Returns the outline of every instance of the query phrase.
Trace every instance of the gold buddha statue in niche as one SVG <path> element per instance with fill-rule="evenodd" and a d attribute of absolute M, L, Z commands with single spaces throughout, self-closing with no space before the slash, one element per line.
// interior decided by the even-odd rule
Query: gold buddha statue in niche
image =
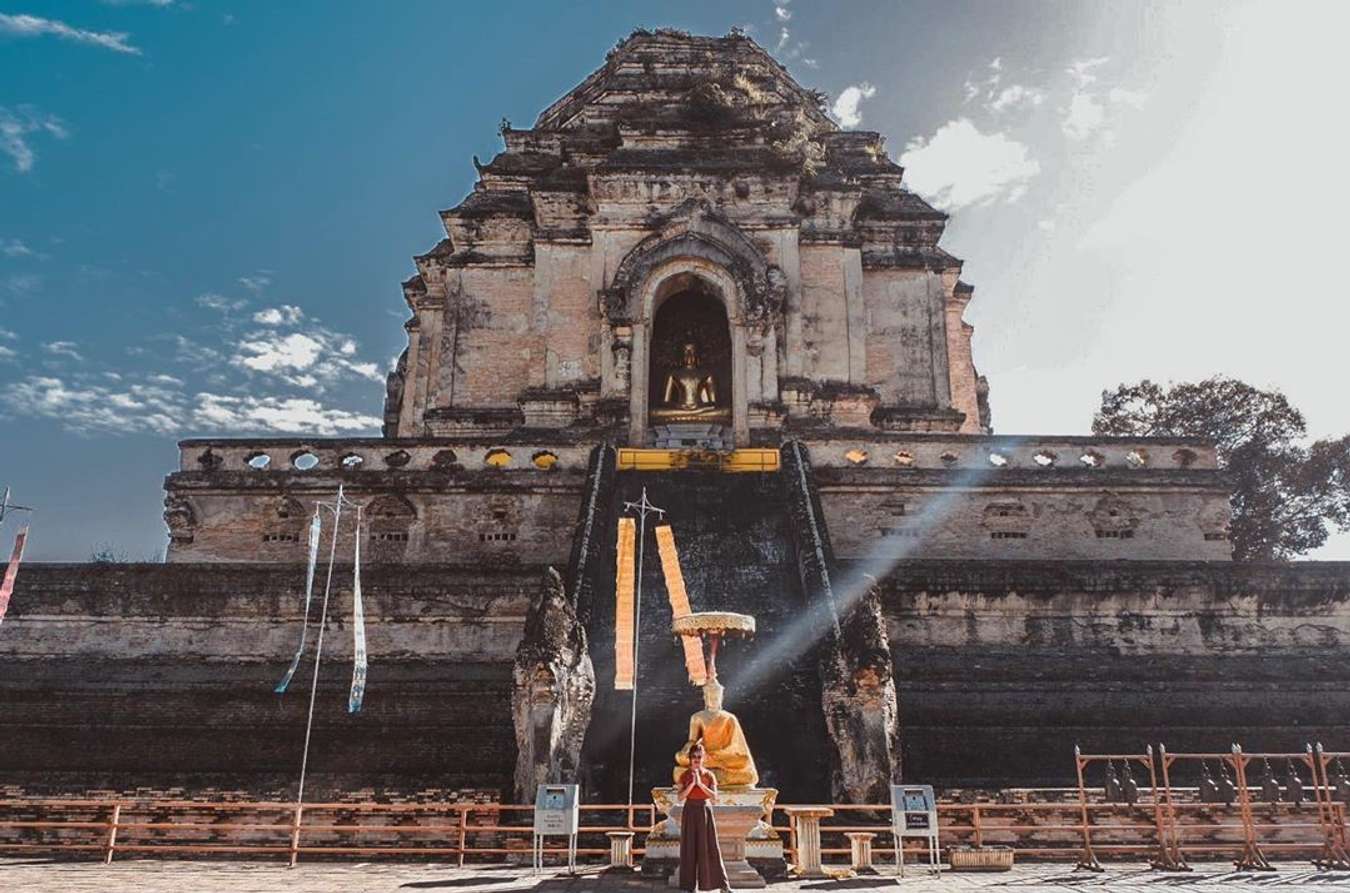
<path fill-rule="evenodd" d="M 703 687 L 705 709 L 691 716 L 688 740 L 676 755 L 676 765 L 673 776 L 677 785 L 681 775 L 690 765 L 688 753 L 693 744 L 701 739 L 705 750 L 704 767 L 714 772 L 719 788 L 751 788 L 758 783 L 758 774 L 744 734 L 736 715 L 722 709 L 723 686 L 713 677 Z"/>
<path fill-rule="evenodd" d="M 717 405 L 717 383 L 714 374 L 699 363 L 698 346 L 692 342 L 685 342 L 682 349 L 681 364 L 667 374 L 663 389 L 662 405 L 650 412 L 653 418 L 669 421 L 700 421 L 712 417 L 728 415 L 728 410 Z"/>

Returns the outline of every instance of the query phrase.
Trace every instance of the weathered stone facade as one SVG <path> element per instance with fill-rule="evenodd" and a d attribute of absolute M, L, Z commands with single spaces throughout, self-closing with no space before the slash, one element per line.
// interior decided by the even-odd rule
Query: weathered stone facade
<path fill-rule="evenodd" d="M 475 191 L 442 217 L 446 234 L 404 284 L 409 345 L 388 378 L 382 438 L 186 440 L 165 486 L 169 565 L 25 567 L 0 643 L 0 784 L 223 784 L 268 791 L 297 767 L 302 699 L 270 694 L 298 633 L 307 519 L 339 487 L 365 507 L 363 530 L 343 529 L 338 554 L 363 536 L 371 665 L 366 711 L 354 718 L 324 712 L 310 764 L 330 788 L 486 786 L 521 797 L 537 779 L 579 775 L 589 800 L 620 801 L 627 783 L 629 694 L 613 690 L 615 520 L 643 492 L 669 512 L 694 609 L 744 610 L 759 621 L 757 640 L 718 659 L 765 785 L 781 789 L 781 802 L 879 799 L 897 775 L 951 784 L 1064 783 L 1073 743 L 1120 753 L 1161 739 L 1177 749 L 1282 749 L 1346 739 L 1350 572 L 1343 565 L 1241 566 L 1229 561 L 1227 484 L 1211 443 L 1186 439 L 993 436 L 986 382 L 974 365 L 960 262 L 938 246 L 947 217 L 906 190 L 877 133 L 841 131 L 767 53 L 745 37 L 704 38 L 663 31 L 625 39 L 597 72 L 542 113 L 531 129 L 502 128 L 505 150 L 478 169 Z M 661 572 L 649 559 L 640 632 L 637 789 L 669 782 L 669 765 L 697 702 L 671 640 Z M 692 338 L 716 384 L 689 451 L 634 453 L 674 440 L 662 388 Z M 348 640 L 341 608 L 324 692 L 338 689 Z M 714 470 L 735 446 L 767 463 L 745 474 Z"/>
<path fill-rule="evenodd" d="M 660 32 L 636 34 L 618 45 L 603 67 L 541 114 L 531 129 L 502 128 L 504 151 L 482 165 L 474 192 L 442 216 L 446 237 L 416 260 L 417 273 L 403 285 L 410 345 L 389 380 L 384 440 L 188 441 L 168 486 L 169 560 L 297 560 L 303 548 L 278 512 L 279 499 L 308 504 L 341 481 L 363 498 L 392 494 L 405 503 L 404 521 L 373 542 L 391 561 L 499 560 L 526 553 L 554 562 L 565 547 L 548 534 L 574 511 L 588 447 L 601 442 L 640 447 L 653 443 L 652 399 L 671 364 L 666 327 L 694 326 L 692 300 L 710 301 L 723 320 L 691 330 L 724 374 L 725 434 L 717 444 L 776 447 L 790 437 L 809 445 L 820 475 L 825 508 L 843 557 L 892 552 L 930 557 L 1227 558 L 1227 492 L 1210 445 L 1192 442 L 989 437 L 987 390 L 972 361 L 970 326 L 961 318 L 974 290 L 959 279 L 962 263 L 938 246 L 947 217 L 907 190 L 878 133 L 841 130 L 765 51 L 745 37 L 708 38 Z M 293 464 L 309 450 L 320 460 L 309 472 Z M 245 464 L 260 453 L 271 460 L 262 471 Z"/>
<path fill-rule="evenodd" d="M 1134 752 L 1161 739 L 1176 751 L 1220 751 L 1236 740 L 1250 751 L 1300 751 L 1306 741 L 1350 741 L 1350 566 L 1338 562 L 1277 565 L 1187 562 L 904 561 L 877 583 L 900 695 L 905 778 L 954 785 L 1070 784 L 1074 742 L 1099 752 Z M 303 597 L 303 570 L 288 565 L 34 565 L 24 568 L 0 638 L 0 783 L 34 791 L 217 789 L 292 796 L 304 731 L 305 693 L 271 693 L 295 646 Z M 429 565 L 372 567 L 364 576 L 371 663 L 366 708 L 354 718 L 344 712 L 350 669 L 349 593 L 337 591 L 321 684 L 310 767 L 314 797 L 335 798 L 366 789 L 403 796 L 468 787 L 511 791 L 517 751 L 510 706 L 513 662 L 545 569 L 538 565 L 498 569 Z M 762 774 L 782 790 L 782 802 L 823 802 L 831 797 L 828 733 L 810 655 L 764 675 L 755 669 L 802 610 L 793 602 L 757 603 L 796 572 L 791 566 L 756 589 L 750 568 L 701 567 L 690 575 L 690 591 L 706 603 L 756 612 L 764 623 L 757 639 L 724 654 L 729 708 L 741 716 Z M 644 696 L 640 703 L 639 784 L 664 784 L 699 695 L 681 680 L 663 678 L 681 662 L 678 645 L 653 621 L 642 636 Z M 610 620 L 590 635 L 597 687 L 585 776 L 589 800 L 612 803 L 626 788 L 627 702 L 612 690 L 612 650 L 602 639 Z M 676 530 L 683 549 L 745 558 L 759 547 L 724 535 L 745 517 L 733 514 L 723 522 Z M 619 739 L 607 760 L 601 734 L 618 706 Z M 838 574 L 846 582 L 861 570 L 843 561 Z M 735 688 L 753 672 L 760 681 L 748 692 Z M 646 583 L 659 594 L 659 569 L 651 567 Z M 785 715 L 793 717 L 794 734 L 780 734 Z M 596 607 L 613 617 L 612 597 Z"/>

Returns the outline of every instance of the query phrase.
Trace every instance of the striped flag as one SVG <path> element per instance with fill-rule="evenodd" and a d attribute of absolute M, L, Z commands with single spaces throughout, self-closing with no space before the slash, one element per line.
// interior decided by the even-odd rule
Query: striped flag
<path fill-rule="evenodd" d="M 0 623 L 4 619 L 10 599 L 12 595 L 29 528 L 25 526 L 17 532 L 12 554 L 4 575 L 3 581 L 0 585 Z"/>
<path fill-rule="evenodd" d="M 614 686 L 616 690 L 633 690 L 635 681 L 635 560 L 636 526 L 634 518 L 619 518 L 618 527 L 616 582 L 616 612 L 615 679 Z"/>
<path fill-rule="evenodd" d="M 317 506 L 309 529 L 308 564 L 304 605 L 304 617 L 300 642 L 292 661 L 284 676 L 274 689 L 277 694 L 285 693 L 302 659 L 306 640 L 320 537 L 321 522 Z"/>
<path fill-rule="evenodd" d="M 353 605 L 354 665 L 348 705 L 349 714 L 361 711 L 366 684 L 367 672 L 367 651 L 360 574 L 361 570 L 361 544 L 360 511 L 358 508 L 354 563 Z"/>
<path fill-rule="evenodd" d="M 654 529 L 673 617 L 677 618 L 690 614 L 691 610 L 672 530 L 671 525 L 659 525 Z M 680 636 L 685 655 L 686 668 L 691 683 L 701 686 L 706 682 L 707 672 L 703 654 L 702 639 L 694 636 Z"/>

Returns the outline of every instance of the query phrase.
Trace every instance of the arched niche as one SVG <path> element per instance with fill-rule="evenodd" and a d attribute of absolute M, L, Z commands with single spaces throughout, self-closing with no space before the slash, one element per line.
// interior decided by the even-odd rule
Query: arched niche
<path fill-rule="evenodd" d="M 726 305 L 708 281 L 692 273 L 679 273 L 664 280 L 655 297 L 650 338 L 647 405 L 649 420 L 654 424 L 664 421 L 731 425 L 733 368 L 731 332 Z M 692 409 L 686 405 L 686 388 L 695 391 L 694 399 L 708 404 Z"/>
<path fill-rule="evenodd" d="M 663 387 L 665 373 L 652 371 L 668 360 L 662 343 L 652 344 L 658 309 L 696 281 L 721 304 L 728 324 L 731 358 L 729 399 L 734 443 L 748 442 L 748 399 L 775 402 L 779 399 L 777 380 L 779 356 L 775 331 L 781 323 L 787 288 L 786 274 L 769 260 L 755 241 L 705 202 L 690 200 L 680 205 L 655 226 L 655 231 L 632 248 L 624 257 L 599 295 L 606 322 L 610 349 L 602 363 L 609 393 L 625 393 L 630 402 L 630 443 L 646 445 L 650 431 L 649 406 L 654 403 L 654 389 Z"/>
<path fill-rule="evenodd" d="M 673 366 L 672 346 L 678 343 L 681 351 L 686 334 L 700 333 L 708 342 L 705 359 L 718 389 L 716 404 L 721 412 L 709 418 L 709 423 L 729 427 L 735 444 L 748 441 L 747 400 L 745 381 L 746 335 L 740 312 L 744 300 L 736 279 L 727 269 L 700 257 L 672 257 L 651 271 L 632 296 L 636 305 L 632 329 L 632 379 L 630 387 L 630 443 L 646 446 L 653 424 L 663 423 L 650 412 L 662 407 L 667 375 Z"/>

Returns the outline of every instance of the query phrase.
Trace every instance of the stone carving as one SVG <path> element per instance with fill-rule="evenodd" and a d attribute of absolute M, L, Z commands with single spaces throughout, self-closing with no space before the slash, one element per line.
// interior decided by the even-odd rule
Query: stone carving
<path fill-rule="evenodd" d="M 831 786 L 834 797 L 839 802 L 862 803 L 888 802 L 890 783 L 901 779 L 899 706 L 891 654 L 876 581 L 867 576 L 867 591 L 843 620 L 841 637 L 831 642 L 821 662 L 823 708 L 829 733 L 834 745 Z"/>
<path fill-rule="evenodd" d="M 601 309 L 607 319 L 614 325 L 623 325 L 631 322 L 627 315 L 627 294 L 626 289 L 620 287 L 600 288 L 598 293 Z"/>
<path fill-rule="evenodd" d="M 406 450 L 398 450 L 385 456 L 384 461 L 387 466 L 391 468 L 398 469 L 407 466 L 410 462 L 412 457 Z"/>
<path fill-rule="evenodd" d="M 595 675 L 587 647 L 587 636 L 565 591 L 561 576 L 552 568 L 547 569 L 539 599 L 533 603 L 526 617 L 524 636 L 516 652 L 513 671 L 512 712 L 518 751 L 514 780 L 516 802 L 531 802 L 538 783 L 558 783 L 575 779 L 579 770 L 581 745 L 589 722 L 595 691 Z"/>
<path fill-rule="evenodd" d="M 303 520 L 306 516 L 306 511 L 303 504 L 297 499 L 291 496 L 285 495 L 278 498 L 275 507 L 276 517 L 281 520 Z"/>
<path fill-rule="evenodd" d="M 822 630 L 827 630 L 819 664 L 822 685 L 822 706 L 830 739 L 832 797 L 838 802 L 888 802 L 890 781 L 900 779 L 899 715 L 890 648 L 875 579 L 865 575 L 867 591 L 852 607 L 841 611 L 830 579 L 838 573 L 833 551 L 822 517 L 809 454 L 798 441 L 790 441 L 781 448 L 782 463 L 781 478 L 785 487 L 800 578 L 807 605 Z"/>
<path fill-rule="evenodd" d="M 224 458 L 215 453 L 209 448 L 198 457 L 197 461 L 199 465 L 204 471 L 211 472 L 220 468 L 224 461 Z"/>
<path fill-rule="evenodd" d="M 398 494 L 385 494 L 374 499 L 366 506 L 365 513 L 369 518 L 402 519 L 415 520 L 417 513 L 415 507 L 407 498 Z"/>
<path fill-rule="evenodd" d="M 175 494 L 169 494 L 165 500 L 164 521 L 168 528 L 171 542 L 178 545 L 185 545 L 193 542 L 195 529 L 197 525 L 196 515 L 190 503 L 186 497 Z"/>
<path fill-rule="evenodd" d="M 451 449 L 440 449 L 432 457 L 431 462 L 432 468 L 443 471 L 462 470 L 462 466 L 459 463 L 456 453 Z"/>
<path fill-rule="evenodd" d="M 394 370 L 388 373 L 386 380 L 386 396 L 384 406 L 382 436 L 392 437 L 397 435 L 397 427 L 406 383 L 408 359 L 408 351 L 406 347 L 401 354 Z"/>
<path fill-rule="evenodd" d="M 1100 531 L 1118 532 L 1131 530 L 1139 524 L 1138 509 L 1126 500 L 1112 493 L 1102 496 L 1087 514 L 1094 529 Z"/>
<path fill-rule="evenodd" d="M 775 265 L 769 265 L 761 274 L 755 288 L 746 294 L 745 311 L 744 315 L 747 322 L 766 323 L 776 319 L 782 312 L 786 298 L 788 285 L 786 275 L 783 270 Z"/>
<path fill-rule="evenodd" d="M 632 333 L 631 327 L 619 326 L 615 330 L 611 348 L 613 353 L 614 363 L 614 377 L 616 390 L 622 392 L 627 391 L 630 382 L 631 371 Z"/>
<path fill-rule="evenodd" d="M 602 307 L 612 325 L 639 319 L 643 309 L 638 305 L 640 287 L 650 273 L 665 262 L 677 259 L 699 258 L 723 269 L 735 279 L 741 294 L 739 310 L 751 321 L 760 321 L 780 312 L 786 290 L 786 277 L 781 270 L 770 266 L 761 251 L 746 234 L 711 207 L 706 200 L 689 199 L 653 224 L 658 230 L 640 242 L 625 257 L 616 270 L 610 286 L 600 290 Z"/>

